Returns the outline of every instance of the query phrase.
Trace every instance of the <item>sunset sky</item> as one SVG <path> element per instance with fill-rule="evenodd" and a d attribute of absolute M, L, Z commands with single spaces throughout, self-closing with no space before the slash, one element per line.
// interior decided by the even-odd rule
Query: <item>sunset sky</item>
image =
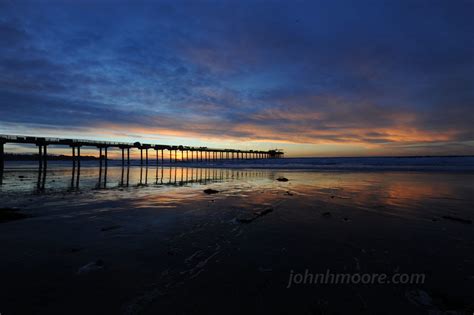
<path fill-rule="evenodd" d="M 474 154 L 474 1 L 352 1 L 161 1 L 46 1 L 0 0 L 0 133 L 188 145 L 248 149 L 284 149 L 288 156 L 435 155 Z"/>

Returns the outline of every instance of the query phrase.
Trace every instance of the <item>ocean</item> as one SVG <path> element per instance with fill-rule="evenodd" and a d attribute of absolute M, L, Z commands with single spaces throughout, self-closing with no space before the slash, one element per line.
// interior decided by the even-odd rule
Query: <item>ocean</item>
<path fill-rule="evenodd" d="M 468 171 L 474 171 L 474 156 L 445 156 L 441 157 L 320 157 L 298 158 L 269 159 L 253 160 L 220 160 L 208 162 L 185 162 L 171 163 L 165 159 L 163 166 L 211 167 L 241 169 L 265 169 L 308 170 L 320 170 L 335 171 L 339 170 L 356 171 L 455 171 L 463 172 Z M 6 169 L 13 169 L 38 168 L 38 163 L 33 161 L 6 161 Z M 49 161 L 47 166 L 56 168 L 71 167 L 72 161 Z M 98 167 L 99 161 L 81 161 L 81 167 Z M 121 160 L 108 160 L 108 167 L 121 166 Z M 140 160 L 131 160 L 131 166 L 140 166 Z M 156 166 L 155 160 L 151 157 L 149 161 L 149 166 Z"/>

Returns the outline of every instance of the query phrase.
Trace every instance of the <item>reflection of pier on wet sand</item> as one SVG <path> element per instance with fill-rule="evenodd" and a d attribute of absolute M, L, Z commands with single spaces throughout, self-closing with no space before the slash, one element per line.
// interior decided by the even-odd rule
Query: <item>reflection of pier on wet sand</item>
<path fill-rule="evenodd" d="M 126 165 L 122 166 L 112 167 L 114 174 L 112 181 L 108 177 L 108 167 L 101 163 L 98 168 L 85 168 L 89 170 L 94 170 L 94 176 L 96 176 L 96 180 L 93 188 L 97 189 L 133 187 L 166 186 L 181 186 L 195 184 L 205 184 L 233 179 L 243 179 L 262 176 L 264 172 L 260 170 L 246 170 L 223 168 L 190 167 L 184 166 L 164 166 L 160 165 L 152 166 L 132 166 Z M 78 190 L 81 185 L 81 168 L 77 166 L 74 162 L 71 169 L 70 181 L 66 179 L 64 189 L 71 190 Z M 36 185 L 37 191 L 43 191 L 47 188 L 47 168 L 39 167 Z M 134 178 L 131 178 L 131 170 L 133 170 Z"/>

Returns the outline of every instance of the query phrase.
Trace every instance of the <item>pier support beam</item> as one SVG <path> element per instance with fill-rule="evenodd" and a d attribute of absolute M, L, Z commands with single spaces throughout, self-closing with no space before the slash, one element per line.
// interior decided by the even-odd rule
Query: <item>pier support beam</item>
<path fill-rule="evenodd" d="M 100 166 L 102 166 L 102 162 L 103 156 L 102 151 L 102 147 L 99 147 L 99 158 Z"/>
<path fill-rule="evenodd" d="M 38 145 L 38 156 L 39 168 L 42 169 L 42 157 L 43 153 L 42 152 L 42 147 L 43 149 L 42 145 Z"/>
<path fill-rule="evenodd" d="M 46 168 L 47 160 L 47 145 L 43 144 L 37 144 L 38 148 L 38 156 L 39 168 L 42 169 L 43 167 Z"/>
<path fill-rule="evenodd" d="M 45 165 L 47 162 L 47 145 L 44 145 L 43 154 L 43 161 Z"/>
<path fill-rule="evenodd" d="M 76 163 L 76 159 L 75 148 L 74 146 L 71 146 L 72 152 L 72 157 L 73 167 L 75 167 Z"/>
<path fill-rule="evenodd" d="M 107 167 L 108 161 L 108 147 L 105 147 L 104 149 L 105 167 Z"/>

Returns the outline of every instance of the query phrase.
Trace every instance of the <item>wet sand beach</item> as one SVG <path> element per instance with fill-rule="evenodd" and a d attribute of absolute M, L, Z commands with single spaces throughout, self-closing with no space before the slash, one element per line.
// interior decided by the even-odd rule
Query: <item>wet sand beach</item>
<path fill-rule="evenodd" d="M 474 199 L 473 172 L 393 171 L 336 171 L 167 167 L 108 167 L 106 176 L 96 167 L 86 167 L 81 170 L 79 185 L 68 167 L 51 166 L 44 178 L 32 168 L 7 169 L 0 190 L 0 209 L 20 212 L 28 217 L 0 222 L 0 277 L 0 314 L 7 314 L 292 314 L 471 314 L 474 309 L 474 231 L 472 224 Z M 346 284 L 299 283 L 295 275 L 304 273 L 387 274 L 424 274 L 424 283 Z"/>

